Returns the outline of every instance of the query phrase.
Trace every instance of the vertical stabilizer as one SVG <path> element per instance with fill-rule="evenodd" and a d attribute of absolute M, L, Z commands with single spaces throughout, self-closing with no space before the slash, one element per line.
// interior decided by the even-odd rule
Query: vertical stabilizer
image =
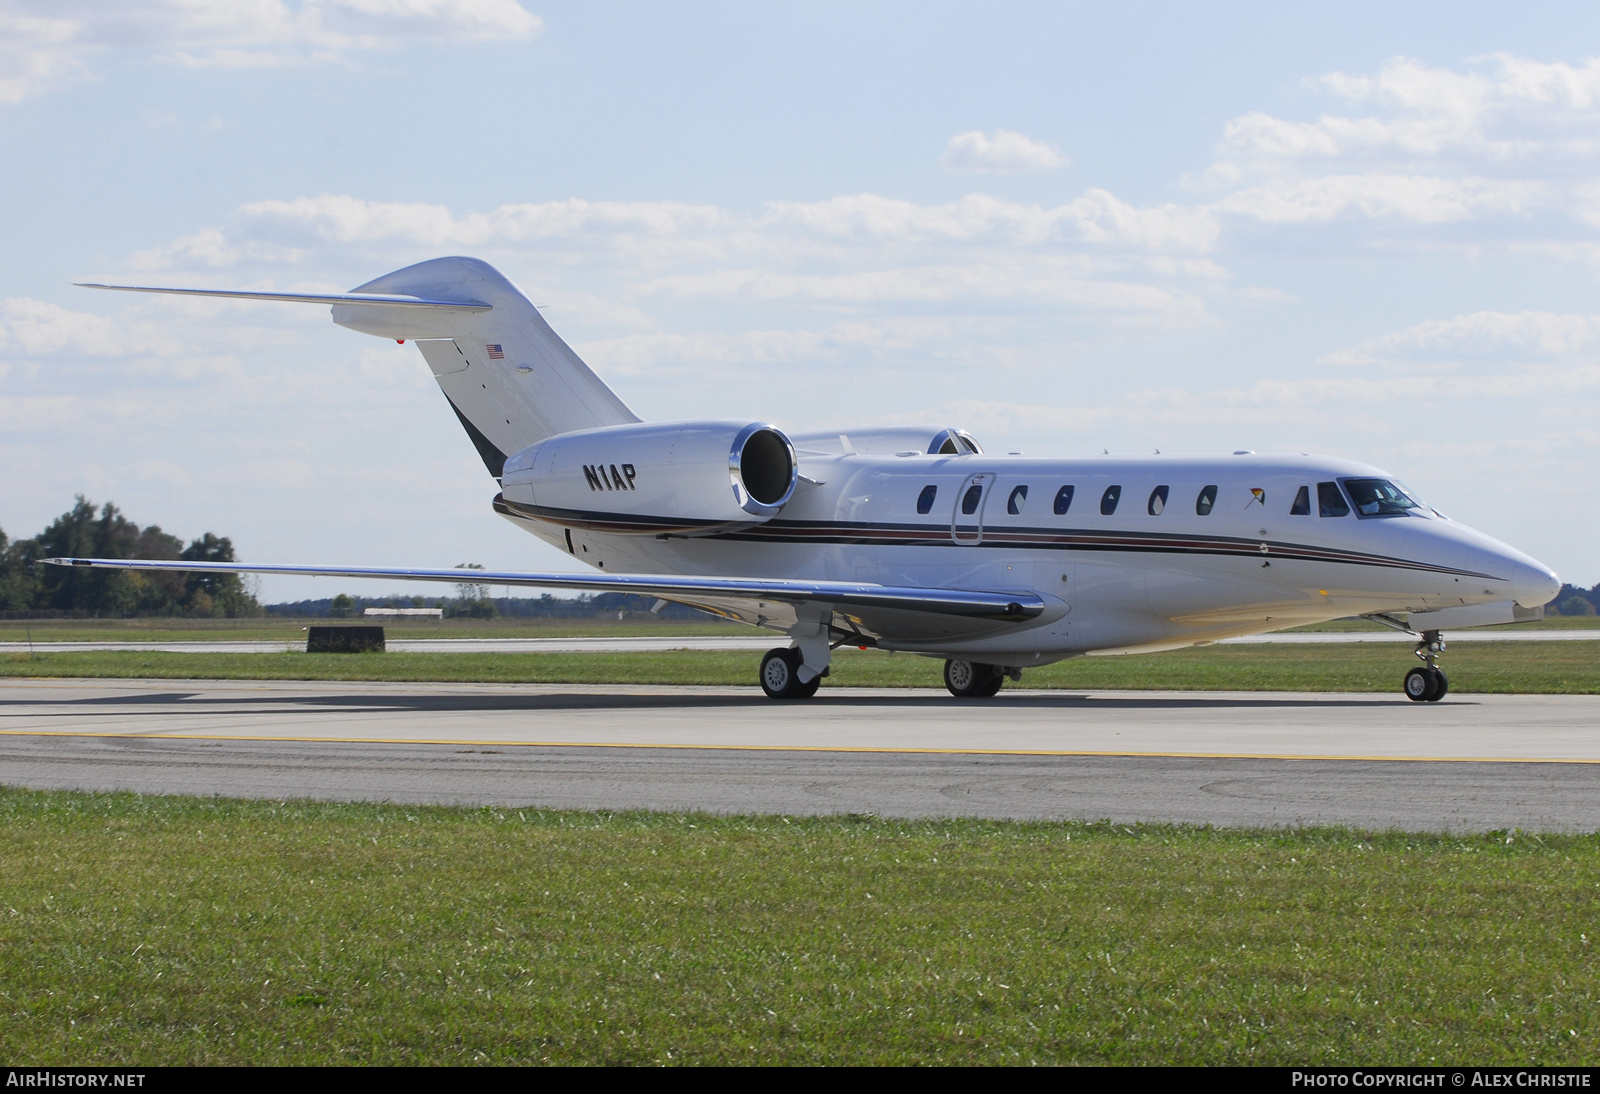
<path fill-rule="evenodd" d="M 551 328 L 521 290 L 487 263 L 463 256 L 430 260 L 384 275 L 351 291 L 360 294 L 393 294 L 437 300 L 470 300 L 491 306 L 486 310 L 434 310 L 339 303 L 333 307 L 333 319 L 341 325 L 373 335 L 415 340 L 440 386 L 493 476 L 499 476 L 507 456 L 548 437 L 576 430 L 631 423 L 639 420 Z"/>

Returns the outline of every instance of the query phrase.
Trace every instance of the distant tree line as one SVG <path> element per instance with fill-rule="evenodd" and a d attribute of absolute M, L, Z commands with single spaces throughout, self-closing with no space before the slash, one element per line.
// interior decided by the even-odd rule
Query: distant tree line
<path fill-rule="evenodd" d="M 655 599 L 631 594 L 612 593 L 561 599 L 547 593 L 539 597 L 511 598 L 470 597 L 436 598 L 392 596 L 360 597 L 341 593 L 336 597 L 269 604 L 264 609 L 267 613 L 298 618 L 361 617 L 366 608 L 438 607 L 443 609 L 446 618 L 541 618 L 584 619 L 609 617 L 649 611 Z M 667 620 L 703 620 L 707 618 L 703 612 L 678 604 L 668 604 L 659 615 Z"/>
<path fill-rule="evenodd" d="M 1547 608 L 1547 614 L 1558 614 L 1564 616 L 1592 616 L 1600 612 L 1600 583 L 1588 590 L 1565 583 L 1560 592 Z"/>
<path fill-rule="evenodd" d="M 137 558 L 229 562 L 236 561 L 231 539 L 208 532 L 187 544 L 153 524 L 142 528 L 109 502 L 98 508 L 80 494 L 73 507 L 32 538 L 13 541 L 0 529 L 0 611 L 23 613 L 43 612 L 104 617 L 156 616 L 231 617 L 259 615 L 262 608 L 244 586 L 239 576 L 76 569 L 43 565 L 41 559 L 53 557 Z"/>

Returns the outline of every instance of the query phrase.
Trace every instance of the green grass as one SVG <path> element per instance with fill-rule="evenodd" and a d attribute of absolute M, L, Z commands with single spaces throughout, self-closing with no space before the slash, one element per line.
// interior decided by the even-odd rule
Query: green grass
<path fill-rule="evenodd" d="M 606 654 L 445 653 L 325 654 L 193 654 L 131 651 L 0 655 L 0 676 L 186 679 L 252 679 L 740 685 L 754 687 L 759 655 L 753 652 L 689 651 Z M 1405 644 L 1353 644 L 1328 647 L 1287 645 L 1218 646 L 1148 655 L 1076 659 L 1024 672 L 1023 686 L 1049 688 L 1397 692 L 1404 673 L 1417 663 Z M 1600 642 L 1521 643 L 1507 642 L 1453 645 L 1444 660 L 1453 693 L 1600 694 Z M 836 652 L 826 687 L 942 687 L 942 663 L 928 658 L 845 648 Z"/>
<path fill-rule="evenodd" d="M 696 621 L 664 620 L 644 612 L 631 614 L 625 619 L 520 619 L 427 621 L 359 618 L 344 620 L 259 617 L 240 619 L 198 619 L 160 618 L 23 621 L 0 620 L 0 642 L 33 642 L 104 641 L 135 642 L 276 641 L 305 643 L 305 626 L 350 623 L 383 625 L 387 639 L 400 640 L 467 638 L 504 638 L 751 635 L 756 632 L 750 626 L 714 620 Z"/>
<path fill-rule="evenodd" d="M 1481 629 L 1483 633 L 1505 633 L 1525 631 L 1562 630 L 1600 630 L 1600 616 L 1549 616 L 1543 619 L 1522 623 L 1501 625 Z M 1389 629 L 1381 624 L 1362 618 L 1351 618 L 1286 629 L 1288 633 L 1319 632 L 1349 633 L 1354 632 L 1381 632 Z"/>
<path fill-rule="evenodd" d="M 194 619 L 160 618 L 20 621 L 0 619 L 0 642 L 34 642 L 99 641 L 197 642 L 202 641 L 263 641 L 304 642 L 306 625 L 348 622 L 382 624 L 389 639 L 488 638 L 709 636 L 714 635 L 751 636 L 760 633 L 749 626 L 707 619 L 700 621 L 662 620 L 645 612 L 634 612 L 625 619 L 455 619 L 440 621 L 289 619 L 262 617 L 239 619 Z M 1552 617 L 1544 620 L 1493 629 L 1501 631 L 1572 629 L 1600 631 L 1600 617 Z M 1386 628 L 1364 619 L 1334 621 L 1291 629 L 1296 632 L 1380 632 Z"/>
<path fill-rule="evenodd" d="M 1592 1064 L 1598 1050 L 1600 837 L 1374 835 L 1332 830 L 1253 832 L 1067 824 L 577 813 L 230 801 L 0 790 L 0 1057 L 18 1065 L 597 1063 L 767 1063 Z"/>

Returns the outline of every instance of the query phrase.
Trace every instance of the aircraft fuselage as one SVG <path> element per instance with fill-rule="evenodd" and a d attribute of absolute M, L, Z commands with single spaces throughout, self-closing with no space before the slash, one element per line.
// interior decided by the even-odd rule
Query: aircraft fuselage
<path fill-rule="evenodd" d="M 537 505 L 502 513 L 566 551 L 604 571 L 727 574 L 1036 593 L 1047 599 L 1046 613 L 1027 623 L 954 631 L 946 620 L 855 620 L 879 647 L 957 656 L 1015 655 L 1033 665 L 1077 654 L 1173 648 L 1355 615 L 1429 612 L 1503 602 L 1543 604 L 1560 584 L 1548 569 L 1522 553 L 1419 504 L 1402 512 L 1362 514 L 1351 501 L 1349 482 L 1395 482 L 1393 475 L 1354 461 L 1311 456 L 1100 456 L 1057 458 L 983 455 L 865 455 L 808 451 L 798 437 L 801 484 L 777 517 L 741 528 L 703 533 L 649 527 L 631 513 L 624 531 L 599 490 L 592 511 L 564 509 L 557 520 L 533 518 Z M 735 606 L 722 606 L 728 614 L 782 628 L 790 620 L 779 610 L 760 620 Z M 628 463 L 637 480 L 665 471 Z"/>

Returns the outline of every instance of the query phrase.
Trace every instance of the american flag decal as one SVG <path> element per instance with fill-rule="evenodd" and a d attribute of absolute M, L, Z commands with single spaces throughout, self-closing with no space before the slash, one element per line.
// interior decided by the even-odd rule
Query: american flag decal
<path fill-rule="evenodd" d="M 501 344 L 487 344 L 485 348 L 491 360 L 503 360 L 505 356 Z"/>

